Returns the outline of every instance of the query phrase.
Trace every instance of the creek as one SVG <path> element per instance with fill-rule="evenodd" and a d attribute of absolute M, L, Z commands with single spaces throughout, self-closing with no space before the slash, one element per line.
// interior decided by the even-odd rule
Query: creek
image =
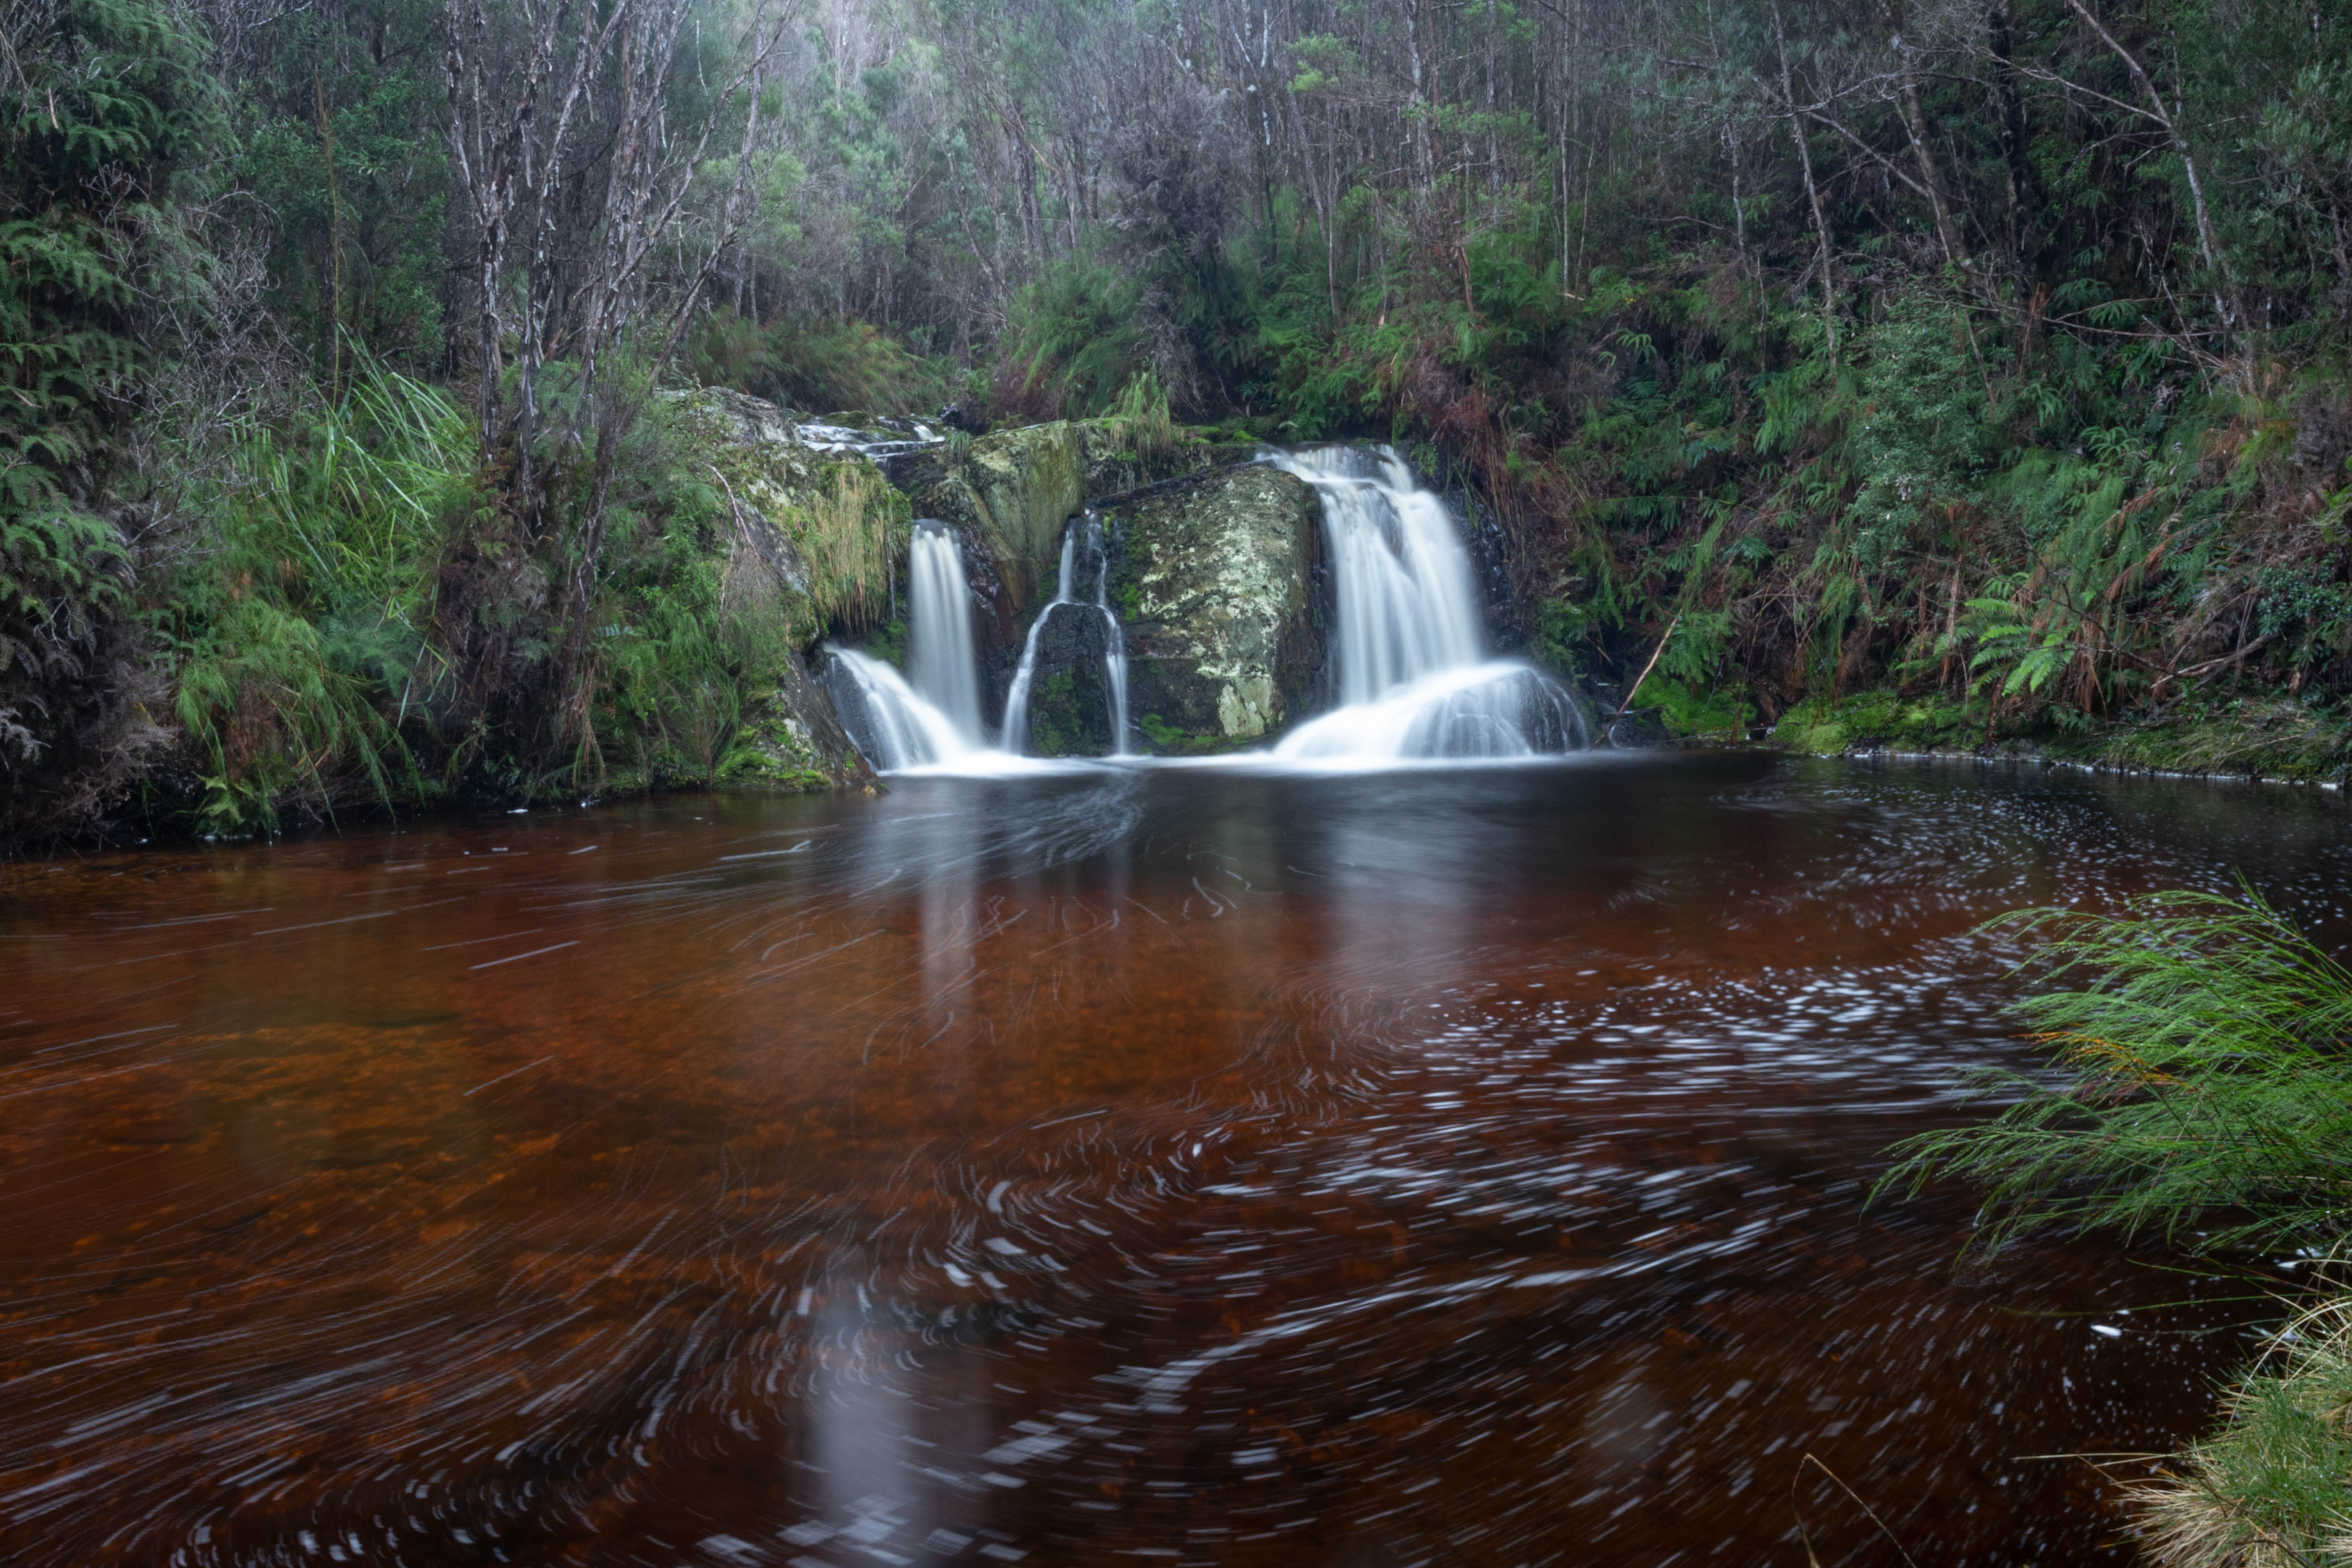
<path fill-rule="evenodd" d="M 1311 486 L 1320 512 L 1335 586 L 1335 703 L 1273 746 L 1272 758 L 1311 769 L 1391 767 L 1404 763 L 1521 759 L 1566 753 L 1589 743 L 1589 725 L 1570 691 L 1527 663 L 1489 656 L 1468 554 L 1446 506 L 1391 448 L 1340 446 L 1263 453 L 1260 460 Z M 877 771 L 1000 773 L 1017 770 L 1032 750 L 1031 704 L 1041 645 L 1064 616 L 1098 663 L 1112 757 L 1130 756 L 1126 636 L 1109 593 L 1110 538 L 1091 509 L 1062 528 L 1055 596 L 1039 607 L 1027 631 L 993 742 L 982 732 L 971 592 L 954 533 L 932 519 L 916 523 L 911 548 L 908 653 L 912 679 L 863 649 L 833 646 L 831 688 L 845 727 Z M 1238 760 L 1262 765 L 1266 754 L 1254 750 Z"/>
<path fill-rule="evenodd" d="M 1964 1195 L 1864 1206 L 1889 1142 L 1960 1119 L 1950 1073 L 2037 1059 L 2002 1013 L 2011 951 L 1971 930 L 2000 910 L 2226 881 L 2235 869 L 2332 939 L 2344 933 L 2352 828 L 2335 804 L 2295 795 L 1962 766 L 1593 753 L 1507 765 L 1357 772 L 1104 763 L 1009 778 L 905 777 L 880 799 L 722 795 L 468 819 L 270 845 L 158 849 L 10 868 L 1 908 L 0 1557 L 13 1563 L 1799 1563 L 1798 1510 L 1824 1563 L 1892 1561 L 1877 1531 L 1802 1457 L 1832 1468 L 1924 1563 L 2127 1562 L 2112 1486 L 2064 1453 L 2165 1450 L 2200 1430 L 2262 1307 L 2102 1242 L 2048 1239 L 1963 1268 Z"/>

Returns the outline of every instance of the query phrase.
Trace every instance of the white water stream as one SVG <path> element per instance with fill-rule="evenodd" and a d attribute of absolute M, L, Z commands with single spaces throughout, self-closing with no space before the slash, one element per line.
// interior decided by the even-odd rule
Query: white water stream
<path fill-rule="evenodd" d="M 1334 447 L 1268 455 L 1265 460 L 1315 487 L 1333 563 L 1339 610 L 1333 647 L 1340 707 L 1297 728 L 1271 752 L 1243 755 L 1319 768 L 1377 767 L 1427 761 L 1521 758 L 1568 752 L 1587 744 L 1586 722 L 1571 695 L 1529 665 L 1488 655 L 1470 559 L 1441 497 L 1420 486 L 1392 449 Z M 888 664 L 852 649 L 833 649 L 848 686 L 844 717 L 878 770 L 999 771 L 1023 763 L 1039 642 L 1057 609 L 1097 611 L 1109 626 L 1106 668 L 1117 756 L 1129 755 L 1125 637 L 1108 596 L 1108 563 L 1100 525 L 1089 516 L 1064 531 L 1055 595 L 1033 622 L 1010 689 L 999 745 L 983 731 L 969 589 L 955 536 L 939 523 L 918 524 L 910 560 L 909 681 Z M 1076 580 L 1087 563 L 1094 566 L 1091 599 L 1081 599 Z"/>
<path fill-rule="evenodd" d="M 1272 455 L 1267 460 L 1316 488 L 1334 563 L 1339 599 L 1335 646 L 1341 707 L 1297 729 L 1275 748 L 1276 758 L 1326 765 L 1379 766 L 1422 760 L 1528 757 L 1580 749 L 1586 740 L 1582 716 L 1568 691 L 1527 664 L 1488 657 L 1469 558 L 1441 497 L 1420 486 L 1392 449 L 1333 447 Z"/>
<path fill-rule="evenodd" d="M 908 650 L 912 692 L 936 709 L 971 751 L 983 745 L 978 672 L 971 614 L 971 600 L 956 537 L 941 524 L 926 520 L 916 524 L 910 549 Z"/>

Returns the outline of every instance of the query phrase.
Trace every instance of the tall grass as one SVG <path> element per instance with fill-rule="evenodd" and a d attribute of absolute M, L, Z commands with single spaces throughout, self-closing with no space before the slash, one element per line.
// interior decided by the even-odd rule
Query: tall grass
<path fill-rule="evenodd" d="M 386 802 L 418 786 L 401 734 L 402 722 L 423 705 L 436 673 L 424 627 L 446 521 L 468 497 L 472 452 L 466 415 L 444 391 L 377 367 L 358 378 L 341 399 L 275 426 L 257 420 L 236 432 L 228 478 L 205 498 L 213 546 L 188 569 L 168 619 L 183 654 L 175 710 L 197 758 L 200 825 L 218 832 L 270 831 L 289 803 L 324 812 L 357 787 Z"/>
<path fill-rule="evenodd" d="M 831 495 L 820 495 L 809 510 L 806 531 L 798 541 L 810 566 L 809 599 L 816 615 L 824 624 L 860 628 L 888 618 L 893 560 L 905 544 L 904 537 L 910 516 L 906 500 L 869 463 L 838 463 Z"/>
<path fill-rule="evenodd" d="M 2189 1448 L 2175 1471 L 2138 1489 L 2136 1510 L 2149 1559 L 2160 1568 L 2306 1568 L 2352 1558 L 2352 1500 L 2346 1495 L 2352 1465 L 2352 1300 L 2338 1292 L 2305 1310 L 2273 1340 L 2254 1367 L 2224 1398 L 2224 1425 Z"/>
<path fill-rule="evenodd" d="M 1881 1188 L 1916 1191 L 1938 1175 L 1964 1178 L 1982 1188 L 1978 1244 L 1990 1246 L 2042 1226 L 2104 1227 L 2208 1246 L 2327 1244 L 2352 1227 L 2352 973 L 2242 882 L 2235 897 L 2185 889 L 2147 895 L 2110 917 L 2049 909 L 2020 911 L 1992 923 L 2041 944 L 2032 963 L 2045 980 L 2086 979 L 2079 988 L 2048 990 L 2018 1005 L 2054 1058 L 2058 1079 L 1984 1074 L 1978 1089 L 2017 1099 L 1988 1123 L 1906 1140 Z"/>
<path fill-rule="evenodd" d="M 1131 376 L 1114 405 L 1109 416 L 1135 453 L 1147 478 L 1155 465 L 1165 460 L 1175 449 L 1176 432 L 1167 392 L 1152 371 L 1145 369 Z"/>
<path fill-rule="evenodd" d="M 2181 889 L 2141 897 L 2113 916 L 2029 909 L 1991 923 L 2042 944 L 2031 963 L 2043 980 L 2084 983 L 2044 991 L 2018 1005 L 2054 1055 L 2055 1080 L 1987 1074 L 1979 1087 L 2015 1100 L 1986 1124 L 1908 1140 L 1879 1189 L 1917 1190 L 1935 1176 L 1962 1176 L 1983 1189 L 1977 1244 L 1989 1247 L 2042 1226 L 2106 1227 L 2209 1249 L 2253 1245 L 2339 1250 L 2352 1226 L 2352 973 L 2242 881 L 2235 896 Z M 2340 1278 L 2314 1280 L 2319 1292 L 2224 1398 L 2221 1426 L 2154 1480 L 2135 1485 L 2134 1512 L 2150 1560 L 2160 1568 L 2296 1568 L 2352 1561 L 2352 1296 Z"/>

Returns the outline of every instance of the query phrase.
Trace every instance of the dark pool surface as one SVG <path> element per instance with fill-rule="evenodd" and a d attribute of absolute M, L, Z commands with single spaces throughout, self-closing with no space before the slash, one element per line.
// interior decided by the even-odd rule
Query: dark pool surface
<path fill-rule="evenodd" d="M 2041 1242 L 1959 1271 L 1963 1196 L 1864 1207 L 1890 1141 L 1956 1119 L 1954 1068 L 2034 1059 L 2001 1013 L 2008 953 L 1969 930 L 2005 908 L 2248 876 L 2322 930 L 2344 931 L 2352 827 L 2331 796 L 1937 766 L 1717 756 L 1311 778 L 1202 768 L 902 783 L 881 799 L 714 797 L 9 868 L 0 898 L 0 1559 L 14 1563 L 1802 1563 L 1800 1516 L 1823 1563 L 1895 1562 L 1886 1538 L 1804 1455 L 1834 1470 L 1924 1564 L 2126 1562 L 2117 1489 L 2066 1453 L 2163 1450 L 2200 1428 L 2262 1305 L 2101 1243 Z"/>

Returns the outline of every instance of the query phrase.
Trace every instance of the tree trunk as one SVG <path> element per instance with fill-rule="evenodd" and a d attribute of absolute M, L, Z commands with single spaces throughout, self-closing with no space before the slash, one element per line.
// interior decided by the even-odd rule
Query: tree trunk
<path fill-rule="evenodd" d="M 2010 229 L 2008 258 L 2017 299 L 2024 300 L 2027 269 L 2026 239 L 2029 225 L 2030 174 L 2025 155 L 2021 97 L 2013 61 L 2008 0 L 1988 0 L 1986 6 L 1987 42 L 1993 62 L 1993 84 L 1999 110 L 1999 132 L 2007 174 Z"/>
<path fill-rule="evenodd" d="M 1779 0 L 1774 0 L 1771 8 L 1781 82 L 1782 102 L 1790 132 L 1799 152 L 1805 186 L 1819 242 L 1827 341 L 1833 365 L 1839 351 L 1831 239 L 1811 157 L 1808 140 L 1794 102 L 1792 77 L 1788 58 L 1785 33 Z"/>

